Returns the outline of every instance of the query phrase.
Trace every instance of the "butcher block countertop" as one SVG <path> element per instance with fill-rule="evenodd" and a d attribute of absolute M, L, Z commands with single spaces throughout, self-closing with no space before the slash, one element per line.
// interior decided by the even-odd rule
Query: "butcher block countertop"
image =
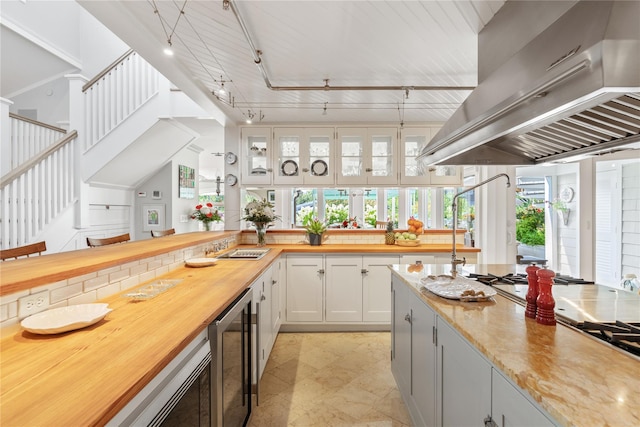
<path fill-rule="evenodd" d="M 149 300 L 134 300 L 124 296 L 128 290 L 101 300 L 113 310 L 101 321 L 86 328 L 56 335 L 40 335 L 29 333 L 17 325 L 2 329 L 0 361 L 0 426 L 76 426 L 103 425 L 116 414 L 191 341 L 205 328 L 282 253 L 415 253 L 448 252 L 451 245 L 423 245 L 416 247 L 403 247 L 387 245 L 325 245 L 317 247 L 291 244 L 269 246 L 272 250 L 259 260 L 219 260 L 214 266 L 202 268 L 181 267 L 155 279 L 181 279 L 181 283 Z M 237 231 L 191 233 L 17 260 L 0 263 L 1 294 L 4 295 L 128 262 L 239 235 Z M 458 251 L 479 252 L 477 248 L 460 247 Z"/>
<path fill-rule="evenodd" d="M 219 260 L 214 266 L 202 268 L 183 267 L 164 275 L 163 279 L 174 278 L 183 280 L 179 284 L 149 300 L 135 300 L 123 296 L 126 292 L 104 299 L 113 310 L 101 321 L 87 328 L 56 335 L 35 335 L 16 327 L 13 333 L 5 333 L 1 343 L 1 401 L 0 423 L 3 427 L 16 426 L 80 426 L 103 425 L 116 414 L 191 341 L 205 328 L 280 255 L 281 250 L 273 249 L 259 260 Z"/>
<path fill-rule="evenodd" d="M 320 246 L 316 246 L 296 244 L 275 244 L 266 246 L 268 247 L 281 249 L 284 253 L 325 254 L 338 253 L 369 254 L 414 254 L 452 253 L 452 244 L 422 244 L 418 246 L 405 246 L 378 244 L 324 244 Z M 460 253 L 480 253 L 479 248 L 456 245 L 456 251 Z"/>
<path fill-rule="evenodd" d="M 546 326 L 524 316 L 525 308 L 498 294 L 493 301 L 472 303 L 446 299 L 421 289 L 420 278 L 430 274 L 448 274 L 449 265 L 425 265 L 423 270 L 410 272 L 407 265 L 394 265 L 391 270 L 441 317 L 449 323 L 490 361 L 526 392 L 562 426 L 616 426 L 625 427 L 640 426 L 640 360 L 573 329 L 564 325 Z M 507 265 L 481 265 L 463 267 L 472 272 L 502 275 L 512 272 L 519 272 L 525 266 Z"/>

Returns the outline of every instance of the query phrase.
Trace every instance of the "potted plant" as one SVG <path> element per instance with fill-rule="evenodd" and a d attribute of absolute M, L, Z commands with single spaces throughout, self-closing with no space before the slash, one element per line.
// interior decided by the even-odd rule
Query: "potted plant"
<path fill-rule="evenodd" d="M 309 220 L 304 226 L 304 228 L 308 234 L 309 238 L 310 245 L 315 246 L 321 245 L 322 241 L 323 234 L 326 230 L 327 226 L 325 222 L 321 221 L 317 217 Z"/>

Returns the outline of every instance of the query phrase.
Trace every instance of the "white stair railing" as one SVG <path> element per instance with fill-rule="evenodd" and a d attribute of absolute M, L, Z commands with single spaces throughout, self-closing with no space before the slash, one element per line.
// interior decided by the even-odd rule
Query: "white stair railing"
<path fill-rule="evenodd" d="M 1 178 L 0 203 L 0 247 L 4 249 L 22 246 L 32 242 L 36 235 L 60 213 L 68 207 L 75 199 L 75 180 L 77 176 L 75 165 L 77 131 L 72 131 L 37 155 Z"/>
<path fill-rule="evenodd" d="M 9 118 L 11 130 L 10 152 L 2 154 L 10 156 L 10 172 L 33 158 L 53 144 L 66 134 L 66 130 L 11 113 L 9 113 Z"/>
<path fill-rule="evenodd" d="M 159 72 L 132 50 L 130 50 L 82 87 L 85 95 L 85 132 L 83 136 L 85 143 L 84 149 L 87 150 L 97 143 L 106 135 L 157 93 L 159 89 Z"/>

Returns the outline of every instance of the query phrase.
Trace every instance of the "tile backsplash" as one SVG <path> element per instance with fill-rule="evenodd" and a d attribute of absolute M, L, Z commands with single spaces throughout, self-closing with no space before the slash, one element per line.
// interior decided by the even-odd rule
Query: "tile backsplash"
<path fill-rule="evenodd" d="M 164 254 L 131 262 L 53 283 L 42 285 L 26 290 L 0 297 L 0 328 L 13 325 L 22 320 L 18 315 L 18 300 L 28 295 L 45 291 L 49 291 L 49 304 L 41 310 L 77 304 L 91 303 L 101 299 L 131 288 L 165 274 L 184 265 L 184 260 L 191 258 L 204 256 L 205 252 L 212 251 L 217 248 L 238 246 L 235 238 L 227 238 L 222 240 L 178 250 Z"/>

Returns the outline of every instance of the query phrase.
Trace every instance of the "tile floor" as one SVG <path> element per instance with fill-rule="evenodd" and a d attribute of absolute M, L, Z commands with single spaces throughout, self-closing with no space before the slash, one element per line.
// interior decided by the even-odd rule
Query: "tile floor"
<path fill-rule="evenodd" d="M 279 333 L 261 381 L 260 405 L 254 408 L 249 427 L 318 426 L 327 427 L 342 426 L 403 427 L 411 425 L 410 418 L 399 393 L 390 369 L 390 333 L 386 332 L 343 333 Z"/>

